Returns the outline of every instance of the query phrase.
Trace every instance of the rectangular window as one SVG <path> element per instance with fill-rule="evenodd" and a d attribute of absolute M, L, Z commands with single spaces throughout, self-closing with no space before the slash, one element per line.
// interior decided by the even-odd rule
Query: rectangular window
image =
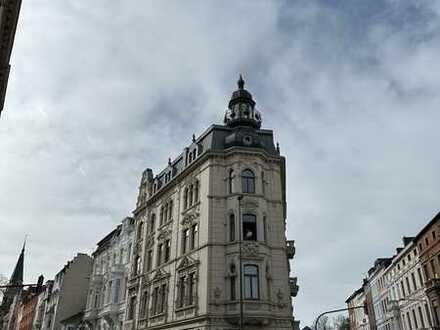
<path fill-rule="evenodd" d="M 408 294 L 411 294 L 411 289 L 409 279 L 407 276 L 405 279 L 407 288 L 408 290 Z"/>
<path fill-rule="evenodd" d="M 234 214 L 231 214 L 229 218 L 229 222 L 230 240 L 231 242 L 235 241 L 235 218 Z"/>
<path fill-rule="evenodd" d="M 433 276 L 433 278 L 435 278 L 436 270 L 435 263 L 434 259 L 431 259 L 430 262 L 432 272 Z"/>
<path fill-rule="evenodd" d="M 244 268 L 244 293 L 245 299 L 259 299 L 259 277 L 258 266 L 254 265 L 245 265 Z"/>
<path fill-rule="evenodd" d="M 232 300 L 236 300 L 236 278 L 235 276 L 231 276 L 230 279 L 230 299 Z"/>
<path fill-rule="evenodd" d="M 155 287 L 153 290 L 152 299 L 152 314 L 154 315 L 158 314 L 158 309 L 159 291 L 159 287 Z"/>
<path fill-rule="evenodd" d="M 120 298 L 121 280 L 122 279 L 118 279 L 120 278 L 116 279 L 114 284 L 113 299 L 113 303 L 118 303 Z"/>
<path fill-rule="evenodd" d="M 425 311 L 429 327 L 433 326 L 432 325 L 431 315 L 429 309 L 428 304 L 425 303 L 424 308 L 425 306 Z"/>
<path fill-rule="evenodd" d="M 185 229 L 182 233 L 182 254 L 184 254 L 188 251 L 189 237 L 190 234 L 189 229 Z"/>
<path fill-rule="evenodd" d="M 432 231 L 432 237 L 434 241 L 436 238 L 436 232 L 434 231 Z"/>
<path fill-rule="evenodd" d="M 418 311 L 421 324 L 422 328 L 425 328 L 425 324 L 422 310 L 421 306 L 418 306 Z"/>
<path fill-rule="evenodd" d="M 182 307 L 184 306 L 185 296 L 186 287 L 185 284 L 185 276 L 181 276 L 179 279 L 179 290 L 178 303 L 178 307 Z"/>
<path fill-rule="evenodd" d="M 128 320 L 132 320 L 134 318 L 136 307 L 136 296 L 132 296 L 130 299 L 129 305 Z"/>
<path fill-rule="evenodd" d="M 426 264 L 422 266 L 424 267 L 423 268 L 426 281 L 429 279 L 430 279 L 428 268 Z"/>
<path fill-rule="evenodd" d="M 159 244 L 158 246 L 157 255 L 157 266 L 159 266 L 162 262 L 163 248 L 163 244 Z"/>
<path fill-rule="evenodd" d="M 421 270 L 419 267 L 417 270 L 419 281 L 420 286 L 422 287 L 424 284 L 423 278 L 422 275 Z"/>
<path fill-rule="evenodd" d="M 194 301 L 195 292 L 194 277 L 194 273 L 190 273 L 188 277 L 188 305 L 193 305 Z"/>
<path fill-rule="evenodd" d="M 147 254 L 147 271 L 151 271 L 152 267 L 153 259 L 153 250 L 149 250 Z"/>
<path fill-rule="evenodd" d="M 243 240 L 251 240 L 256 241 L 257 239 L 257 227 L 256 216 L 251 214 L 245 214 L 241 217 L 243 217 Z"/>
<path fill-rule="evenodd" d="M 411 330 L 412 328 L 412 326 L 409 312 L 408 311 L 406 315 L 407 317 L 408 329 Z"/>
<path fill-rule="evenodd" d="M 411 273 L 411 277 L 413 285 L 413 289 L 416 290 L 417 290 L 417 284 L 416 279 L 414 273 Z"/>
<path fill-rule="evenodd" d="M 191 244 L 190 248 L 193 249 L 196 247 L 198 231 L 198 226 L 199 225 L 195 224 L 191 227 Z"/>
<path fill-rule="evenodd" d="M 414 309 L 412 309 L 413 320 L 414 324 L 414 328 L 416 329 L 418 328 L 418 324 L 416 314 Z"/>
<path fill-rule="evenodd" d="M 403 281 L 400 282 L 401 286 L 402 295 L 403 299 L 406 295 L 404 286 Z"/>
<path fill-rule="evenodd" d="M 166 300 L 167 296 L 167 291 L 166 284 L 162 284 L 161 289 L 161 300 L 160 309 L 160 313 L 163 313 L 165 311 L 165 307 L 167 302 Z"/>
<path fill-rule="evenodd" d="M 168 262 L 170 259 L 171 248 L 171 244 L 170 240 L 166 240 L 165 243 L 165 262 Z"/>

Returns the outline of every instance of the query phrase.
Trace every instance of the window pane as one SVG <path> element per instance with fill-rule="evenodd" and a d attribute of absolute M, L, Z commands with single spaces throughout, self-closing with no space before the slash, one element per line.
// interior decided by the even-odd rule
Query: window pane
<path fill-rule="evenodd" d="M 251 214 L 247 214 L 243 215 L 243 239 L 246 240 L 257 240 L 257 231 L 256 216 Z"/>

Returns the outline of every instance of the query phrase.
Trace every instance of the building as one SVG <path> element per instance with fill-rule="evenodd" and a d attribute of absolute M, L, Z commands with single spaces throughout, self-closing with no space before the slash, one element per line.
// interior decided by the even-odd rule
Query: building
<path fill-rule="evenodd" d="M 35 309 L 35 313 L 33 321 L 32 328 L 34 330 L 40 330 L 43 328 L 43 324 L 47 302 L 48 302 L 50 297 L 53 285 L 53 280 L 48 280 L 50 281 L 47 281 L 38 295 L 36 304 Z"/>
<path fill-rule="evenodd" d="M 20 306 L 21 311 L 20 313 L 21 315 L 18 328 L 20 330 L 32 330 L 36 309 L 37 304 L 40 293 L 44 291 L 43 281 L 44 279 L 42 275 L 38 279 L 37 286 L 31 286 L 26 290 L 22 292 Z"/>
<path fill-rule="evenodd" d="M 436 327 L 440 327 L 440 245 L 439 237 L 440 233 L 439 226 L 440 228 L 440 213 L 438 213 L 418 234 L 415 239 L 415 243 L 419 251 L 419 261 L 421 265 L 426 279 L 425 286 L 425 290 L 430 302 L 433 314 L 433 322 Z"/>
<path fill-rule="evenodd" d="M 84 315 L 85 327 L 91 330 L 99 329 L 104 330 L 110 329 L 113 330 L 122 328 L 122 323 L 124 319 L 126 295 L 126 288 L 127 280 L 130 270 L 132 251 L 134 236 L 134 219 L 127 216 L 117 228 L 110 233 L 97 244 L 97 248 L 93 254 L 93 272 L 88 290 L 88 296 L 86 308 Z M 72 319 L 69 324 L 72 326 Z"/>
<path fill-rule="evenodd" d="M 369 330 L 369 324 L 368 315 L 364 312 L 366 312 L 364 307 L 366 298 L 365 299 L 364 287 L 361 287 L 352 294 L 346 301 L 347 307 L 351 309 L 348 311 L 349 317 L 350 326 L 350 330 Z"/>
<path fill-rule="evenodd" d="M 9 325 L 12 317 L 15 323 L 15 307 L 18 302 L 19 295 L 20 295 L 22 290 L 21 285 L 23 284 L 24 258 L 25 246 L 24 244 L 20 254 L 15 267 L 8 283 L 12 287 L 8 287 L 4 293 L 2 298 L 2 302 L 0 306 L 0 329 L 6 329 Z"/>
<path fill-rule="evenodd" d="M 43 297 L 45 313 L 41 325 L 41 330 L 61 330 L 62 326 L 61 321 L 65 320 L 85 310 L 86 305 L 89 282 L 92 271 L 92 258 L 85 254 L 79 253 L 74 259 L 68 262 L 61 271 L 57 273 L 53 282 L 47 283 L 46 288 L 46 297 Z"/>
<path fill-rule="evenodd" d="M 386 277 L 385 277 L 387 269 L 391 262 L 392 258 L 378 258 L 375 262 L 373 268 L 369 272 L 368 280 L 368 284 L 371 289 L 371 294 L 373 307 L 373 311 L 375 316 L 375 325 L 378 330 L 391 330 L 390 328 L 389 321 L 387 316 L 388 302 L 388 293 L 386 283 Z"/>
<path fill-rule="evenodd" d="M 296 296 L 298 289 L 296 278 L 289 278 L 289 259 L 293 258 L 295 252 L 294 241 L 286 241 L 286 176 L 285 159 L 274 144 L 273 131 L 261 129 L 262 117 L 256 109 L 252 96 L 244 87 L 244 80 L 240 77 L 237 90 L 233 93 L 224 117 L 224 125 L 212 125 L 198 137 L 193 135 L 192 140 L 175 159 L 169 159 L 167 166 L 155 176 L 150 168 L 145 170 L 141 179 L 137 204 L 134 213 L 136 225 L 136 240 L 133 246 L 133 264 L 129 278 L 125 329 L 236 329 L 240 328 L 277 329 L 300 328 L 293 318 L 292 296 Z"/>
<path fill-rule="evenodd" d="M 6 92 L 10 69 L 10 59 L 14 41 L 17 24 L 21 6 L 21 0 L 4 0 L 0 2 L 0 79 L 0 117 L 4 106 Z"/>

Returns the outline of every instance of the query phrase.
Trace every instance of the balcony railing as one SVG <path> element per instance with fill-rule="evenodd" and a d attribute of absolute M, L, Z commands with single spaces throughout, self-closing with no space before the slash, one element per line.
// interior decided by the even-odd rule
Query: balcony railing
<path fill-rule="evenodd" d="M 287 240 L 286 243 L 286 252 L 289 259 L 293 259 L 293 258 L 295 254 L 296 249 L 295 248 L 295 241 L 293 240 Z"/>
<path fill-rule="evenodd" d="M 429 279 L 425 282 L 426 290 L 429 290 L 440 289 L 440 278 L 431 278 L 433 279 Z"/>

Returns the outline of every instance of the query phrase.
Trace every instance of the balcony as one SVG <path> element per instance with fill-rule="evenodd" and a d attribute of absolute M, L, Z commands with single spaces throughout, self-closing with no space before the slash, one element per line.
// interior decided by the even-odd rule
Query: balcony
<path fill-rule="evenodd" d="M 427 293 L 431 291 L 438 290 L 440 290 L 440 278 L 431 278 L 433 279 L 428 279 L 425 283 L 426 291 Z"/>
<path fill-rule="evenodd" d="M 292 240 L 287 240 L 286 243 L 286 250 L 287 256 L 289 259 L 293 259 L 296 251 L 294 242 L 296 241 Z"/>
<path fill-rule="evenodd" d="M 98 309 L 96 308 L 90 308 L 84 312 L 84 320 L 93 320 L 97 318 L 98 313 Z"/>
<path fill-rule="evenodd" d="M 115 264 L 111 266 L 111 272 L 114 274 L 123 274 L 125 272 L 125 268 L 124 264 L 120 263 L 116 264 Z"/>
<path fill-rule="evenodd" d="M 113 316 L 123 312 L 124 310 L 121 305 L 120 303 L 108 303 L 100 310 L 99 315 L 100 316 Z"/>
<path fill-rule="evenodd" d="M 90 283 L 93 286 L 100 286 L 103 282 L 103 275 L 97 274 L 93 274 L 95 275 L 92 275 Z"/>
<path fill-rule="evenodd" d="M 299 289 L 299 286 L 297 284 L 297 277 L 292 277 L 294 278 L 289 278 L 289 282 L 290 294 L 292 297 L 296 297 Z"/>

